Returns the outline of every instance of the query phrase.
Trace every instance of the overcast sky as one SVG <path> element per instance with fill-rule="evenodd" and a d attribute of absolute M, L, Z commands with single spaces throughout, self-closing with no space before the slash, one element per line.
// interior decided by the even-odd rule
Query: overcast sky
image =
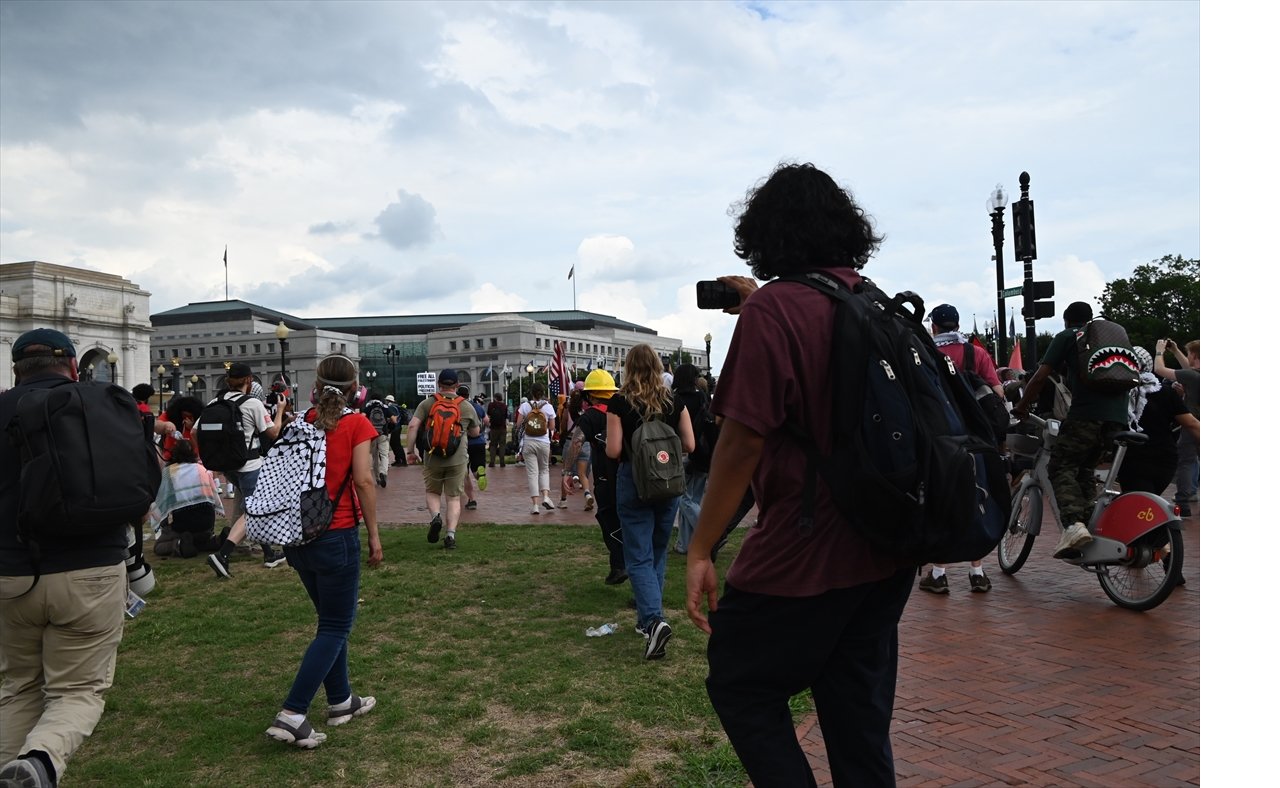
<path fill-rule="evenodd" d="M 719 365 L 734 318 L 695 309 L 694 281 L 748 270 L 733 254 L 731 206 L 780 161 L 812 161 L 849 188 L 887 239 L 865 272 L 887 290 L 909 289 L 958 306 L 965 326 L 993 319 L 995 275 L 986 199 L 999 182 L 1016 198 L 1019 172 L 1030 171 L 1038 234 L 1037 278 L 1057 280 L 1058 315 L 1069 300 L 1096 300 L 1106 282 L 1166 253 L 1200 257 L 1200 6 L 1189 2 L 829 3 L 27 3 L 0 4 L 0 262 L 40 260 L 122 274 L 152 292 L 152 311 L 224 297 L 223 250 L 228 247 L 231 295 L 304 317 L 572 308 L 575 266 L 578 307 L 645 324 L 697 346 L 710 330 Z M 1022 279 L 1009 232 L 1005 279 Z"/>

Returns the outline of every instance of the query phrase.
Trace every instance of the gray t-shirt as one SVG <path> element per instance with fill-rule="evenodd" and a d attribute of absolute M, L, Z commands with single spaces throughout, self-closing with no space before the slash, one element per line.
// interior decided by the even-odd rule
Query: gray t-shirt
<path fill-rule="evenodd" d="M 1200 389 L 1200 373 L 1198 369 L 1187 368 L 1175 370 L 1175 380 L 1184 387 L 1186 404 L 1188 408 L 1196 418 L 1200 420 L 1200 405 L 1199 401 Z"/>

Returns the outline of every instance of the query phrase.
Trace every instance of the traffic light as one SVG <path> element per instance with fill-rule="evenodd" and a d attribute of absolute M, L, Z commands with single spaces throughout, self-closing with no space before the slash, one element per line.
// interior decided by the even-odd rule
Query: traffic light
<path fill-rule="evenodd" d="M 1053 317 L 1055 313 L 1055 305 L 1053 301 L 1041 300 L 1051 298 L 1055 295 L 1055 281 L 1033 281 L 1031 289 L 1023 288 L 1024 304 L 1021 315 L 1026 319 L 1037 320 Z"/>

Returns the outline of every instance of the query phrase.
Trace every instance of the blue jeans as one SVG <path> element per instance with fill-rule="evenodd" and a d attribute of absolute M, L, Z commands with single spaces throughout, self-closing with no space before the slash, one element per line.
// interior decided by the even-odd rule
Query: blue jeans
<path fill-rule="evenodd" d="M 706 472 L 696 471 L 686 471 L 686 492 L 678 499 L 679 523 L 676 547 L 676 551 L 682 554 L 687 553 L 700 513 L 701 501 L 704 495 L 708 476 Z"/>
<path fill-rule="evenodd" d="M 624 560 L 636 600 L 638 626 L 646 629 L 653 621 L 664 619 L 662 602 L 667 552 L 679 498 L 647 503 L 639 500 L 633 479 L 631 463 L 624 461 L 619 464 L 616 484 L 617 512 L 622 532 Z"/>
<path fill-rule="evenodd" d="M 347 642 L 355 620 L 359 586 L 361 550 L 357 527 L 328 532 L 308 545 L 283 547 L 290 565 L 296 570 L 319 615 L 316 634 L 304 655 L 291 690 L 282 707 L 293 713 L 305 714 L 322 683 L 329 705 L 343 703 L 351 694 L 348 675 Z"/>

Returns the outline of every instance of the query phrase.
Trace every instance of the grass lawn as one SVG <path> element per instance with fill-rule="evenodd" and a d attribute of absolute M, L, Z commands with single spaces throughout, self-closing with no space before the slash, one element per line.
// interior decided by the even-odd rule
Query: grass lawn
<path fill-rule="evenodd" d="M 425 527 L 383 527 L 385 566 L 363 573 L 360 608 L 349 648 L 353 689 L 379 701 L 371 713 L 339 728 L 327 728 L 322 688 L 308 718 L 330 738 L 313 752 L 270 741 L 264 733 L 288 690 L 314 626 L 314 612 L 295 574 L 285 566 L 266 571 L 259 557 L 236 556 L 231 580 L 217 581 L 202 559 L 152 559 L 159 582 L 140 618 L 127 622 L 115 680 L 102 722 L 72 760 L 65 788 L 89 785 L 169 786 L 464 785 L 558 786 L 743 785 L 747 780 L 704 693 L 706 638 L 683 615 L 684 560 L 673 554 L 668 566 L 665 604 L 674 632 L 665 660 L 643 661 L 643 639 L 634 633 L 629 584 L 606 587 L 607 558 L 596 528 L 481 525 L 462 528 L 456 552 L 427 544 Z M 585 628 L 616 621 L 621 630 L 610 637 L 586 638 Z M 727 567 L 739 542 L 733 539 L 719 563 Z"/>

